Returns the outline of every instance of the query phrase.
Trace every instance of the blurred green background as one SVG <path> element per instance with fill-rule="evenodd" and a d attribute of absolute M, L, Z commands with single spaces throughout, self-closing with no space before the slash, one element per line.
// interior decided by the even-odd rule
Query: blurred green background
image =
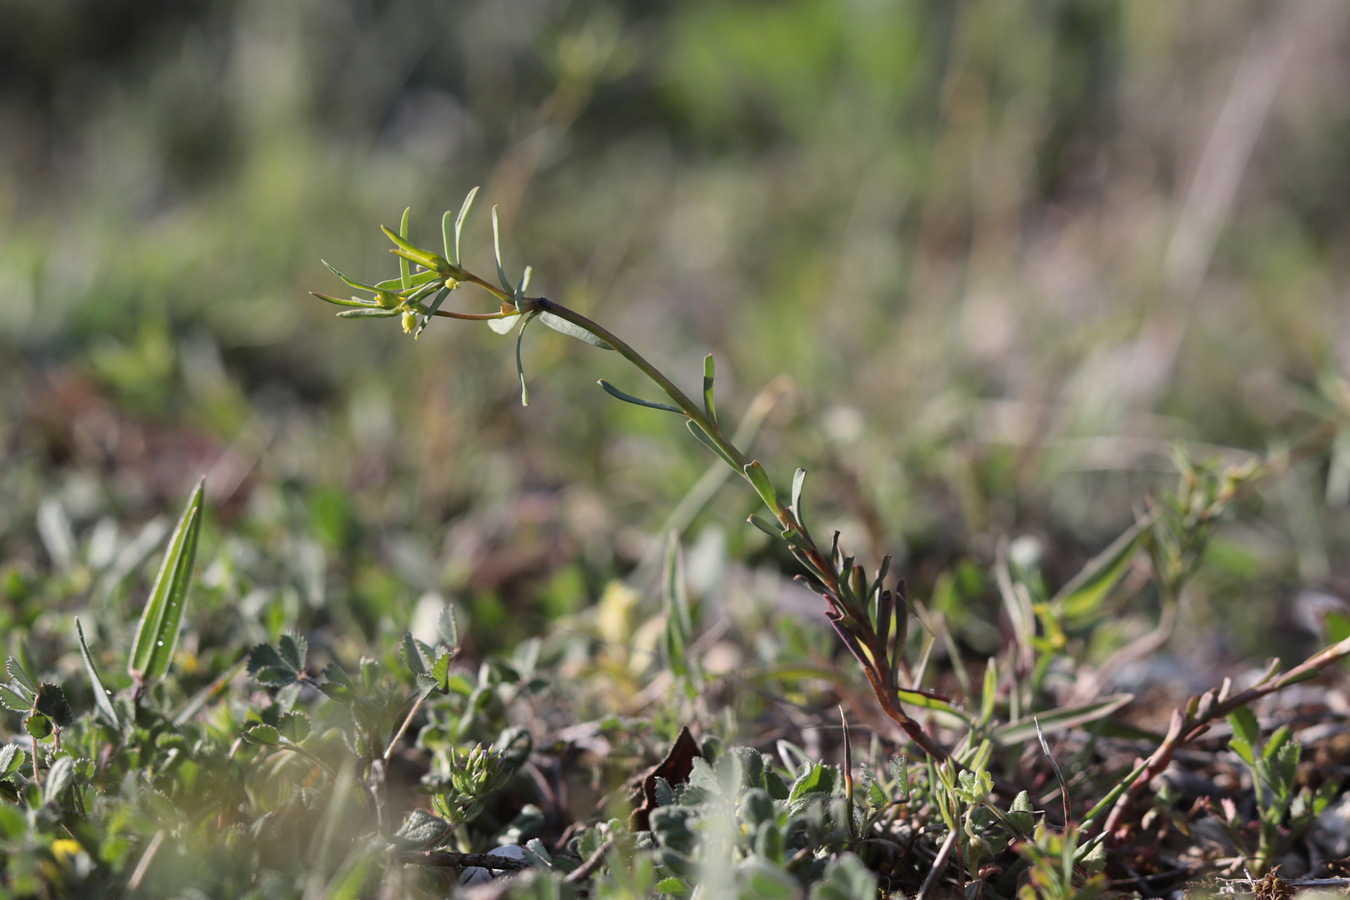
<path fill-rule="evenodd" d="M 694 389 L 704 353 L 717 354 L 721 410 L 733 421 L 771 384 L 775 399 L 753 448 L 782 484 L 805 465 L 818 534 L 837 524 L 858 550 L 895 553 L 921 598 L 965 559 L 983 566 L 1001 537 L 1040 538 L 1055 581 L 1123 529 L 1148 492 L 1173 483 L 1172 440 L 1261 454 L 1309 427 L 1317 389 L 1350 361 L 1350 307 L 1345 301 L 1350 198 L 1350 8 L 1337 2 L 976 3 L 797 0 L 645 2 L 354 0 L 0 0 L 0 440 L 0 553 L 11 598 L 52 564 L 34 523 L 45 500 L 59 499 L 79 540 L 109 517 L 126 529 L 179 508 L 193 480 L 207 472 L 215 542 L 235 569 L 206 575 L 205 586 L 277 629 L 322 606 L 350 639 L 402 631 L 425 590 L 459 600 L 479 646 L 501 646 L 596 603 L 611 579 L 628 573 L 712 460 L 672 418 L 610 401 L 594 379 L 647 392 L 619 360 L 539 328 L 524 343 L 533 404 L 520 408 L 509 339 L 442 319 L 415 344 L 388 322 L 339 321 L 306 291 L 344 292 L 319 259 L 369 281 L 397 271 L 378 229 L 412 206 L 413 239 L 435 244 L 441 212 L 483 186 L 465 245 L 471 269 L 492 272 L 488 205 L 499 204 L 509 267 L 534 266 L 533 289 L 601 320 Z M 1346 576 L 1345 486 L 1335 468 L 1300 471 L 1267 493 L 1262 517 L 1228 530 L 1194 608 L 1236 598 L 1239 647 L 1259 653 L 1296 587 Z M 687 528 L 710 597 L 729 557 L 791 570 L 743 521 L 754 498 L 729 487 Z M 748 594 L 813 606 L 801 590 L 749 581 Z M 465 290 L 451 297 L 462 309 L 493 309 Z M 55 609 L 87 597 L 75 582 Z"/>

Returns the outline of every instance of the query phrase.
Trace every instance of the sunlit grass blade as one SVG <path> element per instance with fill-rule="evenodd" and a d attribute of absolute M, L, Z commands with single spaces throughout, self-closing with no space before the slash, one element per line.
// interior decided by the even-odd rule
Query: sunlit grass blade
<path fill-rule="evenodd" d="M 196 486 L 172 535 L 154 585 L 139 622 L 128 666 L 128 672 L 140 684 L 162 677 L 167 670 L 177 643 L 195 558 L 202 513 L 204 478 Z"/>
<path fill-rule="evenodd" d="M 109 694 L 105 689 L 98 675 L 88 648 L 79 619 L 75 617 L 75 624 L 80 653 L 90 680 L 96 709 L 105 722 L 116 730 L 120 730 L 121 724 L 115 708 L 109 698 Z"/>
<path fill-rule="evenodd" d="M 1052 601 L 1068 618 L 1076 618 L 1096 611 L 1124 575 L 1142 538 L 1153 525 L 1157 515 L 1154 513 L 1143 517 L 1118 537 L 1103 551 L 1095 556 L 1068 582 L 1057 592 Z"/>

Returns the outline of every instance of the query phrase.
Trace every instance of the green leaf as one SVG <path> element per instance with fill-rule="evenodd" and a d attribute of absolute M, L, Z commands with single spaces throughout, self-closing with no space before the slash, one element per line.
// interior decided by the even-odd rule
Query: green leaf
<path fill-rule="evenodd" d="M 1023 742 L 1037 735 L 1037 719 L 1042 732 L 1049 733 L 1079 726 L 1108 716 L 1134 699 L 1132 694 L 1118 694 L 1089 703 L 1066 707 L 1027 717 L 1003 725 L 993 730 L 992 738 L 995 743 L 1006 746 Z"/>
<path fill-rule="evenodd" d="M 409 280 L 409 289 L 423 287 L 429 284 L 444 281 L 443 276 L 434 271 L 425 270 L 412 275 Z M 390 293 L 401 294 L 406 291 L 401 278 L 396 277 L 378 282 L 373 287 Z"/>
<path fill-rule="evenodd" d="M 15 690 L 15 685 L 0 685 L 0 703 L 12 711 L 26 713 L 32 709 L 32 693 L 25 694 Z"/>
<path fill-rule="evenodd" d="M 98 675 L 85 639 L 79 619 L 76 616 L 75 621 L 78 642 L 82 658 L 92 687 L 96 709 L 102 719 L 116 730 L 120 730 L 121 726 L 119 717 Z"/>
<path fill-rule="evenodd" d="M 1068 618 L 1076 618 L 1096 612 L 1125 574 L 1141 539 L 1153 525 L 1155 517 L 1150 515 L 1142 518 L 1118 537 L 1103 551 L 1093 558 L 1057 592 L 1052 601 Z"/>
<path fill-rule="evenodd" d="M 28 702 L 37 691 L 38 684 L 26 671 L 18 660 L 13 657 L 8 657 L 5 668 L 7 673 L 14 681 L 14 686 L 26 690 Z"/>
<path fill-rule="evenodd" d="M 355 299 L 345 299 L 311 291 L 310 295 L 335 305 L 364 309 L 375 308 L 376 306 L 373 301 Z"/>
<path fill-rule="evenodd" d="M 362 283 L 347 276 L 335 267 L 326 261 L 321 259 L 321 263 L 348 286 L 359 290 L 374 291 L 376 287 Z"/>
<path fill-rule="evenodd" d="M 282 687 L 296 682 L 304 672 L 307 650 L 307 641 L 301 634 L 287 633 L 281 636 L 276 646 L 266 644 L 258 645 L 249 652 L 248 669 L 250 675 L 261 684 L 271 687 Z"/>
<path fill-rule="evenodd" d="M 19 771 L 27 759 L 27 753 L 14 743 L 7 743 L 0 747 L 0 779 L 5 779 Z"/>
<path fill-rule="evenodd" d="M 804 468 L 798 468 L 794 474 L 794 477 L 790 495 L 791 511 L 799 524 L 804 523 L 803 512 L 801 504 L 801 500 L 805 477 L 807 472 Z"/>
<path fill-rule="evenodd" d="M 717 424 L 714 395 L 715 364 L 713 354 L 708 354 L 704 359 L 703 390 L 704 410 L 709 422 Z"/>
<path fill-rule="evenodd" d="M 453 261 L 456 265 L 460 265 L 461 256 L 460 254 L 462 227 L 480 188 L 476 185 L 467 195 L 455 220 L 454 227 L 454 252 Z"/>
<path fill-rule="evenodd" d="M 506 276 L 503 264 L 500 243 L 500 233 L 498 207 L 494 205 L 491 212 L 493 229 L 494 247 L 497 270 L 500 285 L 509 293 L 515 294 L 515 290 Z"/>
<path fill-rule="evenodd" d="M 686 419 L 686 426 L 697 439 L 711 450 L 728 465 L 738 471 L 742 470 L 735 460 L 714 441 L 703 428 L 691 419 Z"/>
<path fill-rule="evenodd" d="M 1255 765 L 1255 748 L 1259 743 L 1260 729 L 1258 721 L 1250 707 L 1240 707 L 1229 714 L 1227 718 L 1233 733 L 1229 745 L 1248 766 Z"/>
<path fill-rule="evenodd" d="M 167 670 L 176 647 L 194 564 L 201 521 L 204 484 L 203 478 L 197 484 L 172 535 L 157 578 L 139 622 L 128 666 L 128 673 L 139 682 L 160 678 Z"/>
<path fill-rule="evenodd" d="M 75 759 L 68 755 L 62 755 L 53 762 L 44 779 L 43 790 L 43 805 L 54 805 L 60 802 L 60 796 L 71 784 L 74 775 Z"/>
<path fill-rule="evenodd" d="M 409 261 L 406 257 L 399 256 L 399 280 L 402 290 L 406 291 L 411 289 L 411 271 Z M 399 234 L 406 242 L 408 234 L 410 207 L 405 207 L 401 219 Z"/>
<path fill-rule="evenodd" d="M 433 846 L 449 833 L 452 827 L 450 823 L 424 810 L 416 809 L 409 814 L 392 839 L 400 848 L 419 848 Z"/>
<path fill-rule="evenodd" d="M 363 309 L 354 309 L 336 313 L 337 317 L 348 318 L 375 318 L 392 317 L 401 315 L 401 311 L 397 309 L 369 308 Z"/>
<path fill-rule="evenodd" d="M 400 257 L 404 257 L 428 270 L 441 271 L 448 262 L 441 257 L 434 253 L 415 246 L 386 226 L 381 226 L 381 230 L 396 246 L 392 252 Z"/>
<path fill-rule="evenodd" d="M 748 521 L 757 528 L 775 539 L 780 539 L 783 534 L 781 527 L 775 522 L 771 522 L 764 517 L 758 514 L 752 514 L 748 517 Z"/>
<path fill-rule="evenodd" d="M 414 675 L 423 675 L 429 671 L 434 661 L 434 650 L 427 644 L 417 639 L 409 632 L 404 634 L 402 644 L 403 655 L 405 662 Z"/>
<path fill-rule="evenodd" d="M 743 472 L 763 501 L 771 510 L 777 513 L 781 510 L 781 504 L 772 483 L 762 465 L 756 460 L 745 466 Z"/>
<path fill-rule="evenodd" d="M 447 602 L 438 620 L 438 636 L 442 643 L 453 650 L 459 649 L 459 638 L 458 625 L 453 604 Z"/>
<path fill-rule="evenodd" d="M 528 406 L 529 399 L 522 359 L 522 346 L 524 333 L 529 324 L 538 314 L 534 313 L 526 315 L 518 333 L 515 356 L 518 376 L 521 388 L 521 394 L 522 406 Z"/>
<path fill-rule="evenodd" d="M 24 728 L 34 740 L 42 740 L 50 736 L 54 730 L 50 719 L 46 716 L 39 713 L 32 713 L 23 720 Z"/>
<path fill-rule="evenodd" d="M 424 317 L 415 330 L 414 335 L 414 339 L 419 338 L 422 333 L 430 323 L 435 312 L 438 310 L 450 293 L 449 289 L 442 287 L 434 300 L 428 307 Z"/>
<path fill-rule="evenodd" d="M 810 900 L 852 900 L 877 896 L 877 877 L 855 854 L 844 852 L 829 863 L 821 880 L 812 885 L 809 896 Z"/>
<path fill-rule="evenodd" d="M 615 387 L 603 378 L 597 381 L 605 391 L 616 398 L 632 404 L 648 408 L 671 412 L 682 415 L 684 411 L 675 406 L 657 401 L 648 401 L 629 394 Z"/>
<path fill-rule="evenodd" d="M 547 326 L 559 332 L 605 350 L 613 350 L 612 346 L 589 331 L 582 327 L 551 313 L 544 312 L 540 314 L 541 321 Z"/>
<path fill-rule="evenodd" d="M 282 737 L 279 729 L 275 726 L 262 723 L 257 723 L 244 732 L 242 736 L 246 742 L 266 746 L 276 746 L 281 743 Z"/>
<path fill-rule="evenodd" d="M 839 773 L 834 767 L 821 763 L 816 763 L 801 774 L 792 785 L 788 798 L 790 802 L 795 802 L 806 798 L 811 795 L 816 794 L 826 797 L 832 796 L 835 792 Z"/>
<path fill-rule="evenodd" d="M 52 719 L 56 726 L 61 728 L 68 727 L 73 720 L 73 712 L 65 696 L 63 689 L 58 685 L 44 682 L 39 687 L 35 697 L 34 708 L 37 712 Z"/>

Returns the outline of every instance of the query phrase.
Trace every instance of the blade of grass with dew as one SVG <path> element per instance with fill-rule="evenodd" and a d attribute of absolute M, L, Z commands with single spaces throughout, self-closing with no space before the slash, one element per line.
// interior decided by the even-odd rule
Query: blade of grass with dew
<path fill-rule="evenodd" d="M 152 591 L 141 616 L 128 665 L 128 673 L 140 683 L 159 678 L 166 672 L 176 646 L 193 568 L 202 514 L 202 499 L 204 484 L 204 478 L 196 486 L 172 535 Z"/>

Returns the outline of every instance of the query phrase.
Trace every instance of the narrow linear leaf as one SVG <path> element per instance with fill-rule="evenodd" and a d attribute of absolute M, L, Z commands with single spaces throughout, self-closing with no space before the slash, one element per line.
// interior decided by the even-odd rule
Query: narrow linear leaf
<path fill-rule="evenodd" d="M 506 276 L 503 264 L 500 243 L 500 232 L 498 208 L 495 204 L 492 210 L 492 216 L 494 247 L 499 283 L 508 293 L 514 294 L 515 290 Z"/>
<path fill-rule="evenodd" d="M 802 492 L 807 471 L 802 468 L 798 468 L 795 472 L 790 496 L 791 510 L 799 524 L 804 522 L 803 511 L 801 503 Z"/>
<path fill-rule="evenodd" d="M 549 327 L 559 332 L 605 350 L 613 350 L 612 346 L 584 328 L 550 313 L 540 313 L 540 320 Z"/>
<path fill-rule="evenodd" d="M 348 286 L 356 289 L 365 290 L 371 290 L 372 286 L 364 284 L 351 278 L 326 261 L 321 259 L 321 263 Z"/>
<path fill-rule="evenodd" d="M 414 245 L 386 226 L 381 225 L 381 230 L 396 246 L 390 251 L 395 255 L 405 257 L 426 269 L 435 270 L 441 269 L 447 261 L 430 251 L 425 250 Z"/>
<path fill-rule="evenodd" d="M 479 191 L 479 187 L 475 186 L 468 194 L 455 220 L 454 229 L 454 254 L 453 261 L 456 265 L 460 265 L 460 244 L 463 225 L 466 218 Z"/>
<path fill-rule="evenodd" d="M 672 405 L 655 401 L 644 400 L 629 394 L 619 389 L 604 379 L 597 381 L 603 389 L 612 396 L 629 403 L 648 408 L 671 412 L 683 415 L 683 411 Z"/>
<path fill-rule="evenodd" d="M 716 425 L 717 421 L 714 397 L 715 364 L 713 354 L 708 354 L 704 360 L 703 387 L 704 410 L 710 422 Z"/>
<path fill-rule="evenodd" d="M 522 280 L 515 292 L 517 306 L 528 288 L 532 277 L 532 267 L 527 265 L 523 271 Z"/>
<path fill-rule="evenodd" d="M 203 478 L 196 486 L 174 531 L 154 585 L 139 622 L 128 667 L 129 674 L 141 681 L 159 678 L 166 672 L 176 647 L 194 563 L 202 514 Z"/>
<path fill-rule="evenodd" d="M 748 521 L 758 529 L 776 539 L 780 538 L 783 533 L 781 527 L 758 514 L 753 514 L 748 517 Z"/>
<path fill-rule="evenodd" d="M 337 317 L 348 318 L 382 318 L 400 315 L 400 311 L 396 309 L 367 308 L 365 309 L 352 309 L 337 313 Z"/>
<path fill-rule="evenodd" d="M 781 510 L 781 505 L 776 492 L 768 475 L 761 463 L 756 460 L 745 466 L 743 472 L 763 501 L 770 509 L 777 513 Z"/>
<path fill-rule="evenodd" d="M 728 465 L 737 471 L 741 470 L 739 464 L 729 455 L 698 425 L 691 419 L 686 419 L 686 425 L 694 436 L 723 460 Z"/>
<path fill-rule="evenodd" d="M 528 406 L 529 399 L 522 359 L 522 346 L 524 333 L 529 324 L 538 315 L 536 313 L 525 316 L 524 320 L 520 327 L 516 347 L 516 365 L 521 388 L 521 398 L 523 406 Z"/>
<path fill-rule="evenodd" d="M 440 307 L 450 292 L 448 288 L 442 287 L 434 300 L 429 307 L 422 320 L 414 331 L 414 339 L 419 338 L 422 333 L 430 323 L 434 314 Z"/>
<path fill-rule="evenodd" d="M 75 623 L 80 651 L 93 690 L 95 705 L 98 713 L 107 724 L 120 731 L 121 725 L 115 708 L 97 673 L 78 617 L 75 617 Z"/>
<path fill-rule="evenodd" d="M 440 282 L 444 280 L 440 273 L 430 270 L 425 270 L 412 275 L 409 280 L 409 288 L 420 287 L 435 282 Z M 396 277 L 378 282 L 372 287 L 394 293 L 402 293 L 406 290 L 401 279 Z"/>
<path fill-rule="evenodd" d="M 1056 593 L 1051 602 L 1060 606 L 1066 616 L 1077 617 L 1095 611 L 1115 587 L 1124 575 L 1140 541 L 1153 525 L 1156 515 L 1150 515 L 1142 518 L 1118 537 L 1104 550 L 1092 559 Z"/>
<path fill-rule="evenodd" d="M 310 291 L 310 295 L 319 299 L 340 306 L 362 308 L 371 308 L 375 306 L 374 302 L 360 300 L 356 298 L 345 299 Z"/>
<path fill-rule="evenodd" d="M 1036 735 L 1039 730 L 1045 733 L 1051 733 L 1079 726 L 1104 718 L 1133 700 L 1133 694 L 1119 694 L 1085 704 L 1067 707 L 1033 717 L 1029 716 L 994 729 L 992 736 L 994 742 L 1004 746 L 1024 742 Z"/>
<path fill-rule="evenodd" d="M 404 291 L 411 289 L 411 268 L 407 258 L 399 256 L 400 285 Z M 405 207 L 401 219 L 399 233 L 400 237 L 407 241 L 409 230 L 410 207 Z"/>

